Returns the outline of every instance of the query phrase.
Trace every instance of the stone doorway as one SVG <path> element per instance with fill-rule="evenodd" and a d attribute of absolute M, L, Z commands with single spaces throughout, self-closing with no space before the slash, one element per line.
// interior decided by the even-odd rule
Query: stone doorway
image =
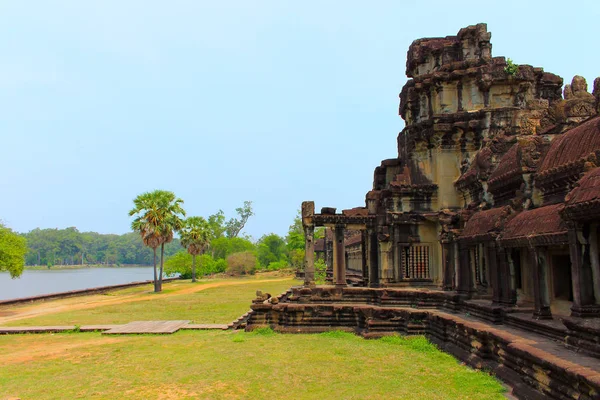
<path fill-rule="evenodd" d="M 567 254 L 556 254 L 551 256 L 551 264 L 552 276 L 551 293 L 552 295 L 551 310 L 553 314 L 564 315 L 569 315 L 573 299 L 573 293 L 570 256 Z"/>

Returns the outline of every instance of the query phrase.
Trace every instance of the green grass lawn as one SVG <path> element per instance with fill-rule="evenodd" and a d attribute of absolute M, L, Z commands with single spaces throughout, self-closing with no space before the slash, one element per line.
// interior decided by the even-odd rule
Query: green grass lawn
<path fill-rule="evenodd" d="M 287 335 L 264 332 L 181 331 L 173 335 L 103 336 L 98 333 L 80 333 L 47 335 L 14 335 L 0 337 L 0 398 L 15 396 L 24 399 L 60 399 L 71 398 L 100 399 L 191 399 L 195 398 L 266 399 L 284 398 L 299 399 L 503 399 L 503 387 L 491 376 L 462 366 L 452 357 L 439 351 L 422 337 L 366 340 L 351 334 L 337 332 L 314 335 Z"/>
<path fill-rule="evenodd" d="M 133 296 L 141 301 L 136 301 L 119 304 L 99 306 L 94 308 L 59 312 L 9 322 L 3 326 L 70 325 L 107 324 L 120 324 L 138 320 L 190 320 L 196 323 L 229 323 L 250 309 L 250 304 L 258 289 L 276 295 L 301 282 L 290 278 L 282 281 L 275 277 L 272 282 L 254 282 L 265 277 L 255 277 L 200 281 L 196 283 L 185 281 L 168 283 L 163 286 L 163 293 L 153 294 L 151 285 L 124 289 L 102 295 L 116 299 Z M 192 293 L 178 294 L 179 291 L 186 290 L 193 286 L 211 284 L 219 282 L 240 283 L 234 285 L 212 288 Z M 71 303 L 85 302 L 87 297 L 66 299 Z M 5 309 L 18 310 L 19 307 L 9 306 Z M 97 299 L 99 294 L 92 297 Z"/>
<path fill-rule="evenodd" d="M 439 351 L 423 337 L 406 339 L 397 337 L 369 341 L 348 333 L 336 332 L 313 335 L 285 335 L 263 330 L 254 333 L 223 331 L 180 331 L 172 335 L 141 335 L 107 336 L 96 333 L 77 333 L 14 335 L 0 335 L 0 399 L 16 397 L 22 399 L 196 399 L 278 399 L 503 399 L 504 388 L 492 376 L 465 367 L 452 357 Z M 153 294 L 150 287 L 136 287 L 101 295 L 51 301 L 37 306 L 75 305 L 109 298 L 150 299 L 146 301 L 100 306 L 88 309 L 52 313 L 14 322 L 12 325 L 71 325 L 121 323 L 137 320 L 184 319 L 207 323 L 227 323 L 248 310 L 257 289 L 276 294 L 299 282 L 292 280 L 257 282 L 257 278 L 221 280 L 237 284 L 188 293 L 192 289 L 219 281 L 211 280 L 194 284 L 184 281 L 166 284 L 164 294 Z"/>

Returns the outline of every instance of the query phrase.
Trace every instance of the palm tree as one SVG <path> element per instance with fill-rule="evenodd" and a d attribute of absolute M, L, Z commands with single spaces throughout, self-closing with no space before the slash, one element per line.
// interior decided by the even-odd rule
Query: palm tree
<path fill-rule="evenodd" d="M 196 255 L 203 253 L 210 239 L 210 232 L 208 223 L 203 217 L 190 217 L 184 221 L 184 225 L 180 232 L 180 239 L 181 245 L 187 249 L 188 253 L 192 255 L 192 282 L 196 282 L 196 271 L 195 267 L 196 263 Z"/>
<path fill-rule="evenodd" d="M 154 191 L 141 194 L 134 199 L 134 207 L 129 213 L 130 216 L 136 216 L 131 226 L 133 230 L 140 234 L 145 245 L 152 248 L 154 253 L 154 288 L 155 292 L 160 292 L 162 288 L 163 260 L 164 254 L 164 244 L 172 241 L 174 231 L 178 231 L 182 226 L 182 221 L 180 215 L 185 216 L 185 212 L 181 206 L 182 200 L 176 197 L 174 193 L 162 190 L 156 190 Z M 160 244 L 161 248 L 161 258 L 160 273 L 157 275 L 156 264 L 156 250 Z"/>
<path fill-rule="evenodd" d="M 174 232 L 179 232 L 183 226 L 183 219 L 180 217 L 185 217 L 186 214 L 184 210 L 181 206 L 184 200 L 177 198 L 173 192 L 165 191 L 160 191 L 161 204 L 164 218 L 160 227 L 161 237 L 161 248 L 160 271 L 158 283 L 159 283 L 159 291 L 162 290 L 162 281 L 164 261 L 164 247 L 166 243 L 172 242 L 174 236 Z"/>

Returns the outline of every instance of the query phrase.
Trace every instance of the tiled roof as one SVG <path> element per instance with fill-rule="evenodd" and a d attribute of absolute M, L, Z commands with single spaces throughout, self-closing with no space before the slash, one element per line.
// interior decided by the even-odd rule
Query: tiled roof
<path fill-rule="evenodd" d="M 567 230 L 566 224 L 561 218 L 559 214 L 563 207 L 563 204 L 555 204 L 531 210 L 523 211 L 506 224 L 502 236 L 502 240 L 523 239 L 546 235 L 562 234 L 566 234 Z"/>
<path fill-rule="evenodd" d="M 553 140 L 549 150 L 541 164 L 539 171 L 539 176 L 542 177 L 553 174 L 558 171 L 563 167 L 585 160 L 591 154 L 600 150 L 600 117 L 595 117 L 570 130 Z"/>
<path fill-rule="evenodd" d="M 505 208 L 502 207 L 486 210 L 475 213 L 467 222 L 460 236 L 462 238 L 473 238 L 479 236 L 487 235 L 495 230 L 496 225 L 500 220 L 502 216 L 506 214 Z"/>

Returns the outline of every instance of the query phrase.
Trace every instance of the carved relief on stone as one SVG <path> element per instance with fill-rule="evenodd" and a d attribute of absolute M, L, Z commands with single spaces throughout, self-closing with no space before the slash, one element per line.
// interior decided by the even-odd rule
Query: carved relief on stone
<path fill-rule="evenodd" d="M 573 98 L 574 97 L 573 94 L 572 89 L 570 84 L 567 84 L 564 86 L 563 95 L 564 100 L 568 100 Z"/>
<path fill-rule="evenodd" d="M 600 77 L 599 77 L 594 80 L 593 89 L 593 95 L 595 99 L 597 112 L 600 113 Z"/>
<path fill-rule="evenodd" d="M 541 160 L 543 154 L 544 138 L 537 136 L 533 137 L 522 140 L 519 141 L 521 154 L 521 162 L 523 166 L 529 170 L 536 170 L 538 165 Z"/>
<path fill-rule="evenodd" d="M 565 85 L 565 102 L 563 106 L 564 110 L 564 114 L 566 118 L 574 118 L 579 121 L 596 114 L 597 112 L 597 105 L 595 96 L 587 91 L 587 83 L 584 77 L 576 76 L 572 80 L 571 85 Z"/>
<path fill-rule="evenodd" d="M 513 145 L 515 141 L 515 136 L 508 134 L 506 129 L 500 129 L 494 136 L 491 141 L 490 148 L 494 154 L 503 154 Z"/>

